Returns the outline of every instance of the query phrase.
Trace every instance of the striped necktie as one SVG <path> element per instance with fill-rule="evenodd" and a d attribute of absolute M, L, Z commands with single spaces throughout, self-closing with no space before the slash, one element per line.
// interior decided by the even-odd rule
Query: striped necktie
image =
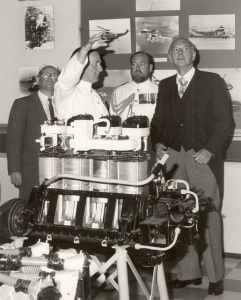
<path fill-rule="evenodd" d="M 184 77 L 180 77 L 182 78 L 179 78 L 180 87 L 179 90 L 179 95 L 181 99 L 187 87 L 188 82 Z"/>
<path fill-rule="evenodd" d="M 55 116 L 54 115 L 54 110 L 52 102 L 52 99 L 50 98 L 48 98 L 49 104 L 49 109 L 51 120 L 53 120 Z"/>

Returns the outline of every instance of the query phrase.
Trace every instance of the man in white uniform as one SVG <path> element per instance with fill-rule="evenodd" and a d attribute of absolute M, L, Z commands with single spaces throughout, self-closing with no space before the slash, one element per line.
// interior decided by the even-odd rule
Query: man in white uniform
<path fill-rule="evenodd" d="M 156 104 L 156 100 L 158 91 L 158 84 L 151 80 L 154 67 L 154 61 L 151 55 L 141 51 L 140 51 L 133 54 L 130 59 L 131 65 L 131 73 L 132 81 L 121 86 L 117 87 L 113 94 L 110 105 L 110 113 L 116 115 L 120 116 L 123 121 L 129 117 L 136 115 L 137 116 L 148 116 L 150 123 L 154 113 Z"/>
<path fill-rule="evenodd" d="M 98 82 L 100 73 L 103 71 L 101 64 L 101 59 L 99 53 L 95 50 L 100 47 L 107 46 L 107 41 L 102 38 L 100 34 L 97 34 L 89 39 L 89 40 L 69 61 L 59 76 L 59 81 L 55 86 L 55 102 L 58 118 L 61 119 L 67 120 L 72 117 L 81 114 L 91 114 L 95 120 L 96 120 L 103 116 L 107 116 L 109 114 L 107 109 L 98 93 L 92 88 L 92 84 Z"/>

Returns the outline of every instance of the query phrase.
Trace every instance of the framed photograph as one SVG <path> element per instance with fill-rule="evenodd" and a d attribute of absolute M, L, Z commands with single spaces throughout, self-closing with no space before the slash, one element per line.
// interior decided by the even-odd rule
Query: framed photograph
<path fill-rule="evenodd" d="M 113 51 L 113 54 L 120 54 L 131 53 L 131 38 L 130 19 L 106 19 L 104 20 L 90 20 L 89 23 L 89 36 L 92 36 L 98 33 L 102 33 L 103 37 L 107 39 L 109 41 L 109 45 L 106 49 L 109 51 Z"/>
<path fill-rule="evenodd" d="M 197 49 L 210 49 L 231 50 L 235 49 L 235 14 L 228 14 L 224 15 L 189 15 L 189 32 L 190 40 L 196 45 Z"/>
<path fill-rule="evenodd" d="M 154 11 L 171 10 L 180 10 L 180 0 L 136 0 L 136 11 Z"/>
<path fill-rule="evenodd" d="M 27 6 L 25 12 L 25 38 L 26 50 L 30 50 L 54 49 L 54 21 L 53 6 Z"/>
<path fill-rule="evenodd" d="M 19 70 L 19 97 L 23 97 L 28 95 L 31 94 L 31 93 L 39 90 L 38 81 L 37 83 L 36 77 L 38 76 L 40 68 L 38 67 L 20 67 Z"/>
<path fill-rule="evenodd" d="M 160 16 L 158 17 L 139 17 L 135 19 L 136 27 L 136 51 L 143 51 L 152 54 L 167 54 L 170 45 L 174 37 L 179 34 L 179 16 Z"/>

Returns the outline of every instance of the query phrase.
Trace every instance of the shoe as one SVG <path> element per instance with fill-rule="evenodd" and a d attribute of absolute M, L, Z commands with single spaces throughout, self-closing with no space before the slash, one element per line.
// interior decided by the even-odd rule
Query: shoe
<path fill-rule="evenodd" d="M 175 280 L 170 283 L 170 287 L 178 289 L 186 287 L 186 286 L 191 284 L 196 285 L 200 285 L 202 282 L 202 278 L 196 278 L 198 279 L 186 280 L 182 281 L 178 279 Z"/>
<path fill-rule="evenodd" d="M 211 295 L 219 295 L 223 294 L 223 283 L 221 279 L 220 281 L 219 281 L 215 283 L 211 283 L 211 282 L 209 283 L 208 294 Z"/>

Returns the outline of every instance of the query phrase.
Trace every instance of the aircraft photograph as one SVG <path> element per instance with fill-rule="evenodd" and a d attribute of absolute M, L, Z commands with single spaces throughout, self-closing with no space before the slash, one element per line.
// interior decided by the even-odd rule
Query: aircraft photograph
<path fill-rule="evenodd" d="M 169 48 L 170 44 L 175 36 L 179 34 L 179 23 L 178 16 L 164 16 L 160 17 L 140 17 L 136 18 L 136 51 L 144 51 L 153 54 L 162 54 L 167 53 Z"/>
<path fill-rule="evenodd" d="M 39 67 L 20 67 L 19 70 L 19 97 L 23 97 L 26 96 L 35 91 L 38 91 L 39 87 L 36 78 L 38 75 L 39 71 Z"/>
<path fill-rule="evenodd" d="M 152 43 L 157 42 L 164 43 L 172 41 L 172 38 L 170 37 L 166 37 L 162 35 L 159 31 L 160 30 L 153 29 L 155 30 L 151 30 L 143 29 L 142 31 L 141 29 L 142 36 L 143 34 L 146 38 L 146 41 L 148 41 Z"/>
<path fill-rule="evenodd" d="M 211 38 L 218 38 L 225 39 L 235 37 L 235 32 L 233 29 L 227 28 L 226 28 L 221 25 L 220 27 L 216 28 L 206 28 L 208 27 L 202 28 L 198 28 L 195 26 L 190 29 L 190 37 L 195 37 L 200 38 L 198 37 Z"/>
<path fill-rule="evenodd" d="M 25 19 L 25 37 L 26 49 L 32 49 L 30 50 L 41 49 L 54 49 L 54 29 L 53 10 L 53 6 L 29 6 L 26 8 Z"/>
<path fill-rule="evenodd" d="M 201 15 L 189 16 L 189 36 L 191 41 L 195 44 L 198 49 L 235 49 L 235 15 L 228 14 L 230 15 Z M 205 26 L 202 25 L 205 24 Z"/>
<path fill-rule="evenodd" d="M 92 36 L 98 33 L 102 33 L 102 37 L 107 39 L 110 42 L 108 46 L 107 50 L 111 50 L 114 51 L 114 54 L 131 53 L 131 47 L 130 24 L 130 19 L 111 19 L 109 20 L 90 20 L 89 23 L 89 35 Z"/>
<path fill-rule="evenodd" d="M 174 10 L 180 10 L 180 0 L 175 0 L 169 1 L 171 0 L 136 0 L 136 11 L 151 11 Z"/>
<path fill-rule="evenodd" d="M 119 39 L 120 37 L 126 35 L 129 31 L 127 28 L 126 31 L 121 33 L 122 32 L 118 33 L 117 33 L 109 29 L 106 29 L 102 27 L 98 26 L 97 27 L 101 29 L 96 31 L 103 31 L 103 33 L 102 38 L 106 38 L 108 41 L 112 41 L 116 39 L 120 40 Z"/>

